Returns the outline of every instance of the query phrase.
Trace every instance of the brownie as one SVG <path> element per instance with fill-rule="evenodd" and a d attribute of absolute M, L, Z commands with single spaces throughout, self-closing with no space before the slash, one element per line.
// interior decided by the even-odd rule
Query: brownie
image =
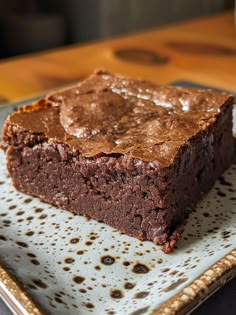
<path fill-rule="evenodd" d="M 234 142 L 232 132 L 232 111 L 233 97 L 227 94 L 204 90 L 180 87 L 158 86 L 151 82 L 113 75 L 102 71 L 98 71 L 74 87 L 54 93 L 34 104 L 22 108 L 9 116 L 5 122 L 3 133 L 3 146 L 6 152 L 8 170 L 15 187 L 24 193 L 39 197 L 41 200 L 78 214 L 101 221 L 116 228 L 121 232 L 142 240 L 150 240 L 157 244 L 162 244 L 164 252 L 170 252 L 181 235 L 189 214 L 200 200 L 212 187 L 216 179 L 233 162 Z"/>

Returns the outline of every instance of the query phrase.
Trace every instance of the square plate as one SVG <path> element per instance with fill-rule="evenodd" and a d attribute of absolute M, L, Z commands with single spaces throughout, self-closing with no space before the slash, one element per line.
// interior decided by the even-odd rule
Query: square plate
<path fill-rule="evenodd" d="M 177 312 L 185 313 L 193 308 L 236 274 L 236 165 L 232 165 L 218 181 L 214 187 L 191 215 L 182 239 L 178 243 L 174 253 L 167 255 L 162 252 L 159 247 L 150 242 L 143 242 L 120 233 L 107 225 L 83 218 L 41 202 L 36 198 L 30 197 L 17 191 L 12 187 L 10 179 L 7 175 L 4 154 L 0 151 L 0 224 L 0 294 L 16 314 L 41 314 L 41 312 L 60 315 L 89 314 L 128 314 L 132 315 L 151 314 L 173 314 Z M 17 107 L 32 102 L 28 100 L 24 102 L 0 108 L 0 130 L 6 116 Z M 190 82 L 175 82 L 175 84 L 193 86 Z"/>

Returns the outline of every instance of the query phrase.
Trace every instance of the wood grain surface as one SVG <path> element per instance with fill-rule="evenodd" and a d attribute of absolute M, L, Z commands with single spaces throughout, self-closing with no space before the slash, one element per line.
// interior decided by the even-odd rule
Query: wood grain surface
<path fill-rule="evenodd" d="M 160 84 L 164 84 L 174 80 L 190 80 L 194 82 L 230 90 L 236 90 L 236 34 L 233 11 L 228 11 L 222 14 L 190 21 L 124 37 L 98 42 L 66 47 L 45 52 L 4 60 L 0 64 L 0 96 L 1 102 L 18 100 L 35 95 L 43 91 L 56 88 L 82 79 L 97 68 L 104 68 L 110 71 L 136 77 L 150 79 Z"/>

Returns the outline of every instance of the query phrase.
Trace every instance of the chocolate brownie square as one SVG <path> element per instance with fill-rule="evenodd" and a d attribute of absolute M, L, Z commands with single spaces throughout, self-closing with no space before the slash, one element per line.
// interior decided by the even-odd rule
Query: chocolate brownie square
<path fill-rule="evenodd" d="M 201 199 L 212 187 L 216 179 L 233 161 L 234 145 L 232 130 L 232 106 L 234 98 L 230 95 L 213 91 L 178 87 L 158 86 L 151 82 L 113 75 L 99 70 L 82 82 L 71 88 L 54 93 L 36 103 L 22 108 L 9 116 L 5 122 L 3 133 L 3 146 L 6 152 L 8 170 L 15 187 L 24 193 L 39 197 L 41 200 L 78 214 L 102 221 L 124 233 L 142 240 L 150 240 L 157 244 L 162 244 L 165 252 L 171 251 L 175 243 L 180 237 L 189 214 Z"/>

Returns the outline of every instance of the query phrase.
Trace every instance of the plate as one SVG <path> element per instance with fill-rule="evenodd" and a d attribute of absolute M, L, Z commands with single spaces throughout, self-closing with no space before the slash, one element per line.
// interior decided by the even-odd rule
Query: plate
<path fill-rule="evenodd" d="M 166 256 L 159 247 L 150 242 L 143 242 L 121 234 L 116 230 L 104 224 L 78 216 L 41 202 L 37 199 L 18 192 L 12 186 L 6 171 L 4 155 L 1 151 L 0 156 L 0 280 L 0 294 L 16 314 L 55 314 L 59 315 L 116 314 L 140 315 L 185 313 L 192 310 L 202 301 L 236 274 L 236 165 L 232 165 L 216 183 L 214 187 L 191 215 L 182 239 L 178 242 L 174 252 Z M 0 119 L 2 123 L 8 113 L 12 111 L 14 106 L 0 108 Z"/>

